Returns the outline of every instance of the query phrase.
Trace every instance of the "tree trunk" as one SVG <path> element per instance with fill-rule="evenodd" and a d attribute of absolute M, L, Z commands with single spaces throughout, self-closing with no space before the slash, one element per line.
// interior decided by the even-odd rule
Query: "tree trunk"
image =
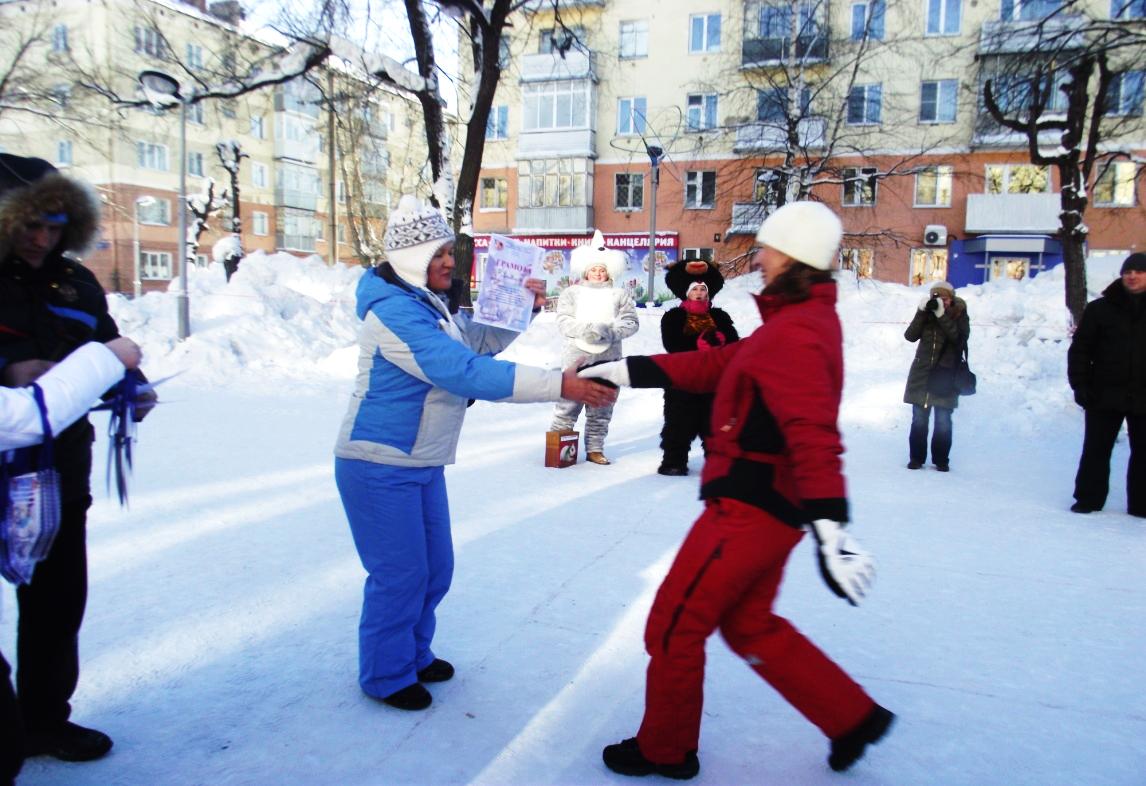
<path fill-rule="evenodd" d="M 1082 226 L 1077 214 L 1063 214 L 1062 221 L 1063 228 L 1060 236 L 1063 249 L 1063 262 L 1065 270 L 1065 303 L 1069 311 L 1073 326 L 1078 325 L 1087 301 L 1085 232 L 1080 231 Z"/>

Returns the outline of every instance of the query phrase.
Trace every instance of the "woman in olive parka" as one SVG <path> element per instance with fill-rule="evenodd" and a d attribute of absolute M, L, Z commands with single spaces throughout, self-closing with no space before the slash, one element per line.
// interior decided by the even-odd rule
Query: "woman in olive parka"
<path fill-rule="evenodd" d="M 953 387 L 954 371 L 969 338 L 970 326 L 965 301 L 955 296 L 954 289 L 947 281 L 932 284 L 928 297 L 922 300 L 904 335 L 906 340 L 918 343 L 904 393 L 904 402 L 912 405 L 913 413 L 909 439 L 909 470 L 921 469 L 927 457 L 927 439 L 931 411 L 935 412 L 935 422 L 931 442 L 931 458 L 936 469 L 945 472 L 949 470 L 949 457 L 952 440 L 952 412 L 958 405 L 958 396 Z"/>

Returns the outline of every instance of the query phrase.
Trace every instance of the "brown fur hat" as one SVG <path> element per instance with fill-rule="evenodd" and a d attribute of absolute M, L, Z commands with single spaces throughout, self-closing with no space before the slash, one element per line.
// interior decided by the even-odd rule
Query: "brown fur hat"
<path fill-rule="evenodd" d="M 27 222 L 39 220 L 46 214 L 67 214 L 67 220 L 57 252 L 69 251 L 79 253 L 85 250 L 95 238 L 100 224 L 100 205 L 98 197 L 90 187 L 62 174 L 48 162 L 39 159 L 0 154 L 0 260 L 7 257 L 16 234 Z"/>

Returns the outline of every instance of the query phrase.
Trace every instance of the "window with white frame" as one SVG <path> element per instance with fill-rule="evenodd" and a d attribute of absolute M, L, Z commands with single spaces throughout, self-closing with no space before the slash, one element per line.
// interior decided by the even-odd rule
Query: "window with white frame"
<path fill-rule="evenodd" d="M 269 217 L 268 213 L 260 211 L 253 211 L 251 224 L 253 234 L 257 236 L 265 236 L 269 234 Z"/>
<path fill-rule="evenodd" d="M 186 44 L 186 57 L 185 64 L 188 69 L 197 71 L 203 69 L 204 59 L 204 51 L 202 46 L 190 43 Z"/>
<path fill-rule="evenodd" d="M 63 166 L 71 165 L 74 163 L 73 156 L 73 143 L 69 140 L 58 140 L 56 144 L 56 163 Z"/>
<path fill-rule="evenodd" d="M 578 40 L 583 41 L 585 37 L 583 28 L 578 25 L 569 25 L 561 28 L 550 28 L 542 29 L 539 34 L 539 45 L 538 52 L 544 54 L 569 51 Z"/>
<path fill-rule="evenodd" d="M 1146 72 L 1141 71 L 1125 71 L 1113 75 L 1108 90 L 1104 106 L 1104 114 L 1115 116 L 1141 116 L 1143 111 L 1144 87 Z"/>
<path fill-rule="evenodd" d="M 523 130 L 527 131 L 566 128 L 580 128 L 588 126 L 588 99 L 590 83 L 586 80 L 571 82 L 558 82 L 528 83 L 523 86 Z"/>
<path fill-rule="evenodd" d="M 721 15 L 717 13 L 691 15 L 689 19 L 689 53 L 703 53 L 720 51 L 721 41 Z"/>
<path fill-rule="evenodd" d="M 237 115 L 236 103 L 234 99 L 223 99 L 220 103 L 220 110 L 223 117 L 230 119 L 234 119 Z"/>
<path fill-rule="evenodd" d="M 145 280 L 170 280 L 172 276 L 172 255 L 168 252 L 140 251 L 140 279 Z"/>
<path fill-rule="evenodd" d="M 67 84 L 58 84 L 50 89 L 51 97 L 60 108 L 66 108 L 70 105 L 71 97 L 71 86 Z"/>
<path fill-rule="evenodd" d="M 948 165 L 931 166 L 915 174 L 915 192 L 914 203 L 916 207 L 950 207 L 952 202 L 953 167 Z"/>
<path fill-rule="evenodd" d="M 755 36 L 749 36 L 746 30 L 744 59 L 748 62 L 766 62 L 782 60 L 792 55 L 800 59 L 824 59 L 827 54 L 827 3 L 811 2 L 794 3 L 789 0 L 766 0 L 757 6 Z"/>
<path fill-rule="evenodd" d="M 1119 20 L 1146 19 L 1146 0 L 1112 0 L 1111 5 L 1111 19 Z"/>
<path fill-rule="evenodd" d="M 508 182 L 506 178 L 492 177 L 483 177 L 481 181 L 480 204 L 481 209 L 485 211 L 505 211 L 508 206 Z"/>
<path fill-rule="evenodd" d="M 51 48 L 52 52 L 61 53 L 69 51 L 68 29 L 65 24 L 58 24 L 52 28 L 51 43 Z"/>
<path fill-rule="evenodd" d="M 877 40 L 883 40 L 885 33 L 885 9 L 884 0 L 861 0 L 851 4 L 851 28 L 850 35 L 852 40 L 859 41 L 865 38 Z"/>
<path fill-rule="evenodd" d="M 958 81 L 953 79 L 943 80 L 923 81 L 921 84 L 919 122 L 932 124 L 947 123 L 954 123 L 956 118 Z"/>
<path fill-rule="evenodd" d="M 757 121 L 767 123 L 786 124 L 790 114 L 794 110 L 798 117 L 806 116 L 810 108 L 810 88 L 804 88 L 799 91 L 798 99 L 800 103 L 798 108 L 789 107 L 790 97 L 790 89 L 785 87 L 772 87 L 757 90 Z"/>
<path fill-rule="evenodd" d="M 584 158 L 554 158 L 522 161 L 518 162 L 518 206 L 522 208 L 581 206 L 588 205 L 592 192 L 592 162 Z"/>
<path fill-rule="evenodd" d="M 621 58 L 635 58 L 648 57 L 648 21 L 644 20 L 620 21 L 620 35 L 619 54 Z"/>
<path fill-rule="evenodd" d="M 265 128 L 264 117 L 257 115 L 252 115 L 250 118 L 250 134 L 255 137 L 261 139 L 265 139 Z"/>
<path fill-rule="evenodd" d="M 168 51 L 166 42 L 159 30 L 153 27 L 134 26 L 134 52 L 141 54 L 146 54 L 152 57 L 162 59 L 166 57 Z"/>
<path fill-rule="evenodd" d="M 621 136 L 631 136 L 643 134 L 645 130 L 647 103 L 646 98 L 642 96 L 635 97 L 624 97 L 618 99 L 617 134 Z"/>
<path fill-rule="evenodd" d="M 941 35 L 946 36 L 959 34 L 961 27 L 962 0 L 926 0 L 926 14 L 925 31 L 927 35 Z"/>
<path fill-rule="evenodd" d="M 253 186 L 263 188 L 268 187 L 269 178 L 268 177 L 268 166 L 259 162 L 251 162 L 251 182 Z"/>
<path fill-rule="evenodd" d="M 503 140 L 508 138 L 508 105 L 497 105 L 491 107 L 486 127 L 486 140 Z"/>
<path fill-rule="evenodd" d="M 637 211 L 643 209 L 643 201 L 644 183 L 643 174 L 637 173 L 615 173 L 614 206 L 617 211 Z"/>
<path fill-rule="evenodd" d="M 201 102 L 187 105 L 186 110 L 186 115 L 187 121 L 199 125 L 205 124 L 205 117 L 204 104 Z"/>
<path fill-rule="evenodd" d="M 685 181 L 685 208 L 692 209 L 712 209 L 715 205 L 716 181 L 716 171 L 687 171 Z"/>
<path fill-rule="evenodd" d="M 874 250 L 866 248 L 841 248 L 839 254 L 839 266 L 841 270 L 851 271 L 857 279 L 871 279 L 874 274 Z"/>
<path fill-rule="evenodd" d="M 1001 0 L 1000 7 L 1000 18 L 1005 21 L 1019 20 L 1024 21 L 1041 21 L 1065 11 L 1067 6 L 1071 4 L 1070 0 Z"/>
<path fill-rule="evenodd" d="M 1136 205 L 1136 183 L 1137 165 L 1133 162 L 1116 161 L 1100 166 L 1100 170 L 1093 189 L 1094 202 L 1095 206 L 1123 207 L 1130 207 Z"/>
<path fill-rule="evenodd" d="M 208 264 L 208 258 L 206 254 L 198 254 L 198 252 L 195 256 L 194 263 L 197 267 L 201 268 L 205 268 Z"/>
<path fill-rule="evenodd" d="M 882 87 L 880 83 L 872 84 L 855 85 L 850 89 L 847 101 L 847 124 L 852 125 L 862 125 L 877 124 L 881 123 Z"/>
<path fill-rule="evenodd" d="M 935 281 L 944 281 L 948 279 L 948 250 L 939 248 L 918 248 L 911 251 L 909 266 L 909 283 L 914 286 L 918 286 Z"/>
<path fill-rule="evenodd" d="M 152 198 L 151 202 L 145 203 L 139 202 L 137 208 L 140 223 L 144 224 L 168 226 L 171 222 L 171 206 L 169 201 L 164 199 Z"/>
<path fill-rule="evenodd" d="M 704 93 L 702 94 L 688 94 L 686 102 L 687 106 L 686 113 L 688 131 L 701 131 L 713 129 L 717 124 L 718 95 L 714 93 Z"/>
<path fill-rule="evenodd" d="M 160 144 L 138 141 L 136 144 L 137 164 L 139 168 L 161 171 L 169 171 L 168 146 Z"/>
<path fill-rule="evenodd" d="M 862 168 L 844 168 L 843 173 L 843 194 L 842 205 L 847 206 L 871 206 L 876 204 L 878 168 L 870 167 Z"/>
<path fill-rule="evenodd" d="M 200 177 L 204 177 L 204 155 L 200 152 L 188 152 L 187 157 L 187 171 L 189 175 Z"/>
<path fill-rule="evenodd" d="M 994 164 L 986 166 L 985 189 L 986 194 L 1016 194 L 1051 193 L 1051 177 L 1049 168 L 1028 164 Z"/>

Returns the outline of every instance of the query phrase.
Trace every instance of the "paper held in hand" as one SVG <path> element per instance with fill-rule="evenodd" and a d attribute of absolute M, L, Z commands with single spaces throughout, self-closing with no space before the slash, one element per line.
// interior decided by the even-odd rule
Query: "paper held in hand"
<path fill-rule="evenodd" d="M 534 293 L 524 286 L 525 279 L 534 277 L 534 272 L 539 266 L 543 250 L 539 247 L 499 235 L 491 235 L 487 255 L 480 271 L 477 300 L 474 307 L 474 321 L 482 324 L 503 328 L 521 333 L 528 328 L 534 303 Z"/>

